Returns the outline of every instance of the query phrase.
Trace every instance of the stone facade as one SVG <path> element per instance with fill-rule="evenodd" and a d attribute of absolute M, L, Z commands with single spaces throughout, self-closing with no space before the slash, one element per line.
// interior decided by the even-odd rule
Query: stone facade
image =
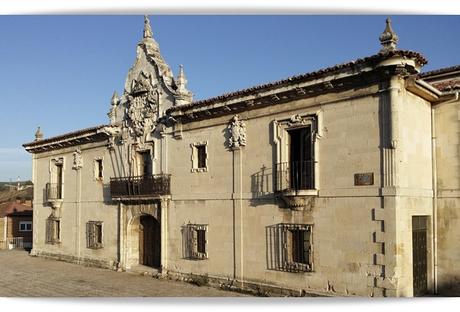
<path fill-rule="evenodd" d="M 41 135 L 24 147 L 33 154 L 34 212 L 33 254 L 116 269 L 131 270 L 139 266 L 156 268 L 161 274 L 179 276 L 190 274 L 206 276 L 231 287 L 272 291 L 276 289 L 279 293 L 354 296 L 413 296 L 423 292 L 453 293 L 459 282 L 459 212 L 457 136 L 459 99 L 455 86 L 447 90 L 435 86 L 458 77 L 453 69 L 440 73 L 419 73 L 426 60 L 418 53 L 396 49 L 397 38 L 389 20 L 381 39 L 383 49 L 373 56 L 310 73 L 201 101 L 192 101 L 182 65 L 176 79 L 163 59 L 146 16 L 143 40 L 138 44 L 136 61 L 128 74 L 123 95 L 112 95 L 108 124 L 46 139 Z M 422 269 L 414 264 L 413 258 L 423 259 Z"/>

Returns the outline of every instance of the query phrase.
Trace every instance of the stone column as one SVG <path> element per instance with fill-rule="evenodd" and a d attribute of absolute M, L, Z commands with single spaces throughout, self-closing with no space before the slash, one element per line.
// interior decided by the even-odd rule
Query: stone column
<path fill-rule="evenodd" d="M 170 199 L 162 198 L 160 202 L 160 207 L 159 211 L 160 215 L 161 237 L 161 269 L 162 267 L 161 274 L 165 276 L 168 269 L 168 214 Z"/>

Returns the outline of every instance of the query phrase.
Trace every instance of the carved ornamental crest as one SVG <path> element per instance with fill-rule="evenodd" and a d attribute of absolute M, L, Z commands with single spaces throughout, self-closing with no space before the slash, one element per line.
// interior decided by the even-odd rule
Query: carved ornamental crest
<path fill-rule="evenodd" d="M 230 134 L 230 136 L 228 140 L 228 144 L 231 150 L 242 148 L 240 147 L 245 146 L 246 146 L 246 126 L 244 122 L 240 120 L 238 115 L 235 115 L 232 119 L 228 127 Z"/>
<path fill-rule="evenodd" d="M 131 93 L 128 97 L 128 102 L 129 102 L 126 114 L 128 123 L 133 131 L 136 137 L 142 137 L 153 130 L 157 108 L 156 107 L 157 101 L 156 96 L 157 94 L 152 85 L 151 77 L 147 77 L 145 73 L 141 72 L 136 80 L 133 80 Z"/>

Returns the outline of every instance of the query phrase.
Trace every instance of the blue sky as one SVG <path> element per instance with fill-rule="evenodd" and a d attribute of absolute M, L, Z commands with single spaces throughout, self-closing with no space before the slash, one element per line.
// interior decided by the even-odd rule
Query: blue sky
<path fill-rule="evenodd" d="M 22 144 L 33 140 L 36 127 L 40 125 L 46 137 L 106 123 L 110 99 L 114 90 L 122 94 L 125 77 L 135 58 L 136 43 L 142 38 L 143 16 L 101 16 L 0 16 L 0 132 L 0 181 L 16 180 L 19 175 L 23 180 L 31 178 L 31 156 L 23 151 Z M 155 39 L 159 42 L 163 57 L 177 76 L 179 64 L 184 66 L 190 89 L 197 100 L 345 62 L 374 54 L 380 49 L 378 38 L 385 26 L 385 16 L 226 16 L 191 16 L 151 15 L 151 21 Z M 457 39 L 460 26 L 460 16 L 392 16 L 393 26 L 400 39 L 398 47 L 420 52 L 430 61 L 423 70 L 428 70 L 460 64 L 460 44 Z"/>

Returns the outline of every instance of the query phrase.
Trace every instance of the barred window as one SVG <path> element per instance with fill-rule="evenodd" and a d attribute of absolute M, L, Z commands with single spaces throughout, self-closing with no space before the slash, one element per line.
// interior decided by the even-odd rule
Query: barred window
<path fill-rule="evenodd" d="M 293 272 L 303 272 L 312 271 L 312 225 L 300 224 L 289 224 L 282 223 L 266 227 L 268 251 L 268 268 L 274 270 Z"/>
<path fill-rule="evenodd" d="M 60 220 L 56 218 L 48 218 L 46 221 L 46 243 L 49 244 L 55 244 L 60 243 Z"/>
<path fill-rule="evenodd" d="M 86 225 L 87 248 L 96 249 L 104 248 L 103 247 L 103 239 L 102 235 L 103 233 L 103 229 L 102 222 L 100 221 L 88 221 Z"/>
<path fill-rule="evenodd" d="M 182 227 L 183 253 L 183 258 L 188 259 L 197 260 L 208 259 L 206 233 L 207 235 L 207 225 L 197 224 L 188 224 L 183 226 Z"/>

